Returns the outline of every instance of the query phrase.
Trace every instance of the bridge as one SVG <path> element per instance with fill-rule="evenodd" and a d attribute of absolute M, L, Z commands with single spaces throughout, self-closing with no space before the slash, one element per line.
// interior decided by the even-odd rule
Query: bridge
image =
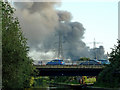
<path fill-rule="evenodd" d="M 39 72 L 38 76 L 96 76 L 102 71 L 105 66 L 103 65 L 34 65 L 34 66 Z"/>

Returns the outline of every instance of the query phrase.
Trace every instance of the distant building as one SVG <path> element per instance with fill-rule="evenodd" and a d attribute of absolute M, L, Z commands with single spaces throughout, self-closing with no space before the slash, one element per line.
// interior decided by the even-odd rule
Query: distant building
<path fill-rule="evenodd" d="M 107 55 L 105 55 L 104 51 L 105 53 L 104 48 L 103 46 L 99 46 L 99 48 L 94 48 L 90 49 L 90 58 L 93 59 L 107 59 Z"/>

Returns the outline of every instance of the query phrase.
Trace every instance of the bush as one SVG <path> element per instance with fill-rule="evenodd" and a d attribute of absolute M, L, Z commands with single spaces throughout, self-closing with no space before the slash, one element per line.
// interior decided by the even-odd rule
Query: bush
<path fill-rule="evenodd" d="M 111 64 L 106 66 L 106 67 L 98 76 L 98 77 L 97 81 L 95 85 L 97 86 L 108 87 L 113 88 L 120 87 L 120 41 L 118 41 L 118 45 L 117 46 L 115 45 L 113 50 L 112 48 L 112 52 L 110 54 L 110 59 L 109 59 L 111 63 Z"/>

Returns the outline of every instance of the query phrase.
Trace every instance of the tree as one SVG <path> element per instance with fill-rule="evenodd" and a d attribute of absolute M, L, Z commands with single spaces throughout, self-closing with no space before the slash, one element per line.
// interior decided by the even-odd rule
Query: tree
<path fill-rule="evenodd" d="M 0 1 L 0 89 L 2 86 L 2 18 L 1 20 L 2 16 L 2 5 Z"/>
<path fill-rule="evenodd" d="M 116 44 L 112 50 L 111 54 L 110 55 L 110 59 L 109 59 L 111 63 L 110 65 L 106 66 L 106 67 L 98 76 L 98 78 L 96 84 L 98 86 L 109 87 L 113 88 L 114 87 L 120 87 L 120 41 L 118 41 L 118 45 L 116 47 Z"/>
<path fill-rule="evenodd" d="M 2 63 L 3 77 L 2 81 L 3 85 L 3 88 L 23 88 L 28 87 L 31 85 L 29 84 L 30 80 L 31 76 L 30 76 L 33 70 L 32 61 L 28 56 L 28 53 L 29 49 L 27 45 L 27 39 L 25 38 L 24 37 L 22 32 L 20 26 L 18 19 L 13 16 L 14 12 L 14 9 L 6 2 L 7 3 L 2 2 Z"/>
<path fill-rule="evenodd" d="M 77 61 L 82 61 L 80 60 L 85 61 L 89 60 L 91 59 L 86 57 L 82 57 Z"/>

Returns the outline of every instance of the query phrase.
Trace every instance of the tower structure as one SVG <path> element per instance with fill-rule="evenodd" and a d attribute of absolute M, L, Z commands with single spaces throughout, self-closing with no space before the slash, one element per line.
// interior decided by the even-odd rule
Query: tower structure
<path fill-rule="evenodd" d="M 58 52 L 58 56 L 56 56 L 60 59 L 63 59 L 63 54 L 62 41 L 62 32 L 59 32 L 59 39 Z"/>
<path fill-rule="evenodd" d="M 96 42 L 95 39 L 95 37 L 93 43 L 93 48 L 96 48 L 96 44 L 99 44 L 103 42 Z"/>
<path fill-rule="evenodd" d="M 95 59 L 97 59 L 97 51 L 96 44 L 99 44 L 103 42 L 96 42 L 95 39 L 95 37 L 93 42 L 90 42 L 94 45 L 93 46 L 94 58 Z"/>

